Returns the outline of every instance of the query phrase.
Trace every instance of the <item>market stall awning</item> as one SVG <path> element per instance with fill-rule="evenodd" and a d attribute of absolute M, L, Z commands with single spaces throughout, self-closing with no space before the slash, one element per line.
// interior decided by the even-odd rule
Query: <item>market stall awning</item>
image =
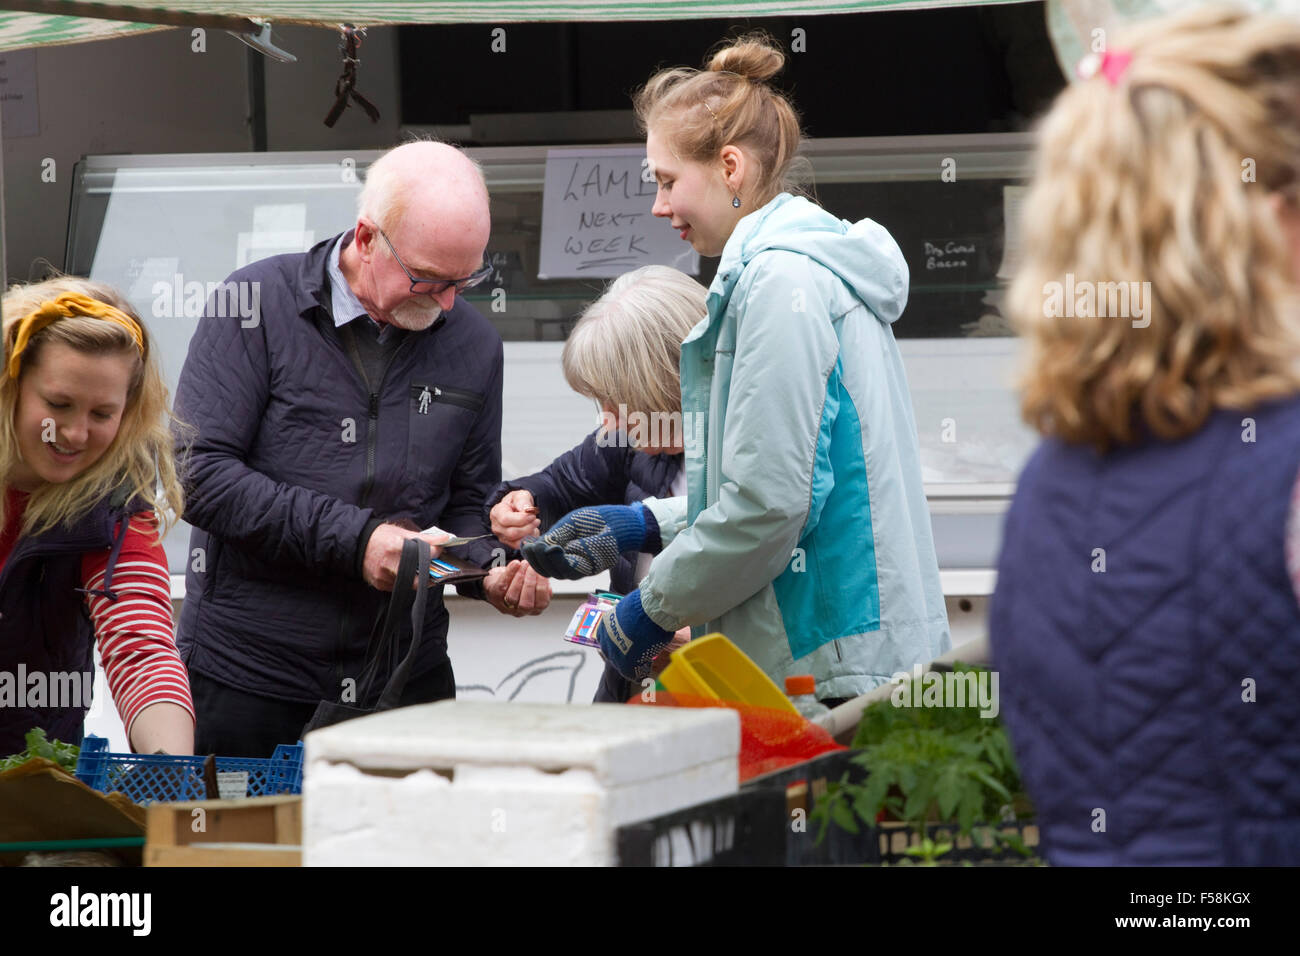
<path fill-rule="evenodd" d="M 334 27 L 344 21 L 359 26 L 411 24 L 658 20 L 836 14 L 876 10 L 907 10 L 1024 2 L 1028 0 L 798 0 L 632 0 L 378 0 L 370 2 L 339 0 L 186 0 L 182 2 L 126 3 L 95 0 L 0 0 L 0 51 L 101 39 L 117 35 L 184 26 L 246 31 L 253 29 L 252 20 Z"/>

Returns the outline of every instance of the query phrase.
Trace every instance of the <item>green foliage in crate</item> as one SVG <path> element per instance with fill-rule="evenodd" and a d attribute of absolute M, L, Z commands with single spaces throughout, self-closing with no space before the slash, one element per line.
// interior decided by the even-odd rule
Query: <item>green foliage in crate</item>
<path fill-rule="evenodd" d="M 15 768 L 36 757 L 46 758 L 58 764 L 70 773 L 75 774 L 80 748 L 57 740 L 47 740 L 45 730 L 37 728 L 30 731 L 24 736 L 27 749 L 23 752 L 0 760 L 0 772 Z"/>
<path fill-rule="evenodd" d="M 810 817 L 820 823 L 819 841 L 824 838 L 830 822 L 857 835 L 863 823 L 874 828 L 881 813 L 906 823 L 922 840 L 904 852 L 927 863 L 952 850 L 952 842 L 934 842 L 925 832 L 926 823 L 954 823 L 963 836 L 997 821 L 1032 816 L 1005 729 L 997 718 L 981 716 L 980 704 L 972 700 L 968 706 L 897 706 L 893 697 L 874 703 L 864 711 L 852 746 L 862 752 L 852 760 L 868 772 L 864 781 L 855 784 L 848 773 L 828 786 L 827 795 L 818 801 Z M 989 827 L 998 848 L 1007 848 L 1027 857 L 1032 853 L 1016 835 L 1004 835 Z M 958 663 L 953 668 L 955 674 L 974 674 L 977 682 L 986 671 Z"/>

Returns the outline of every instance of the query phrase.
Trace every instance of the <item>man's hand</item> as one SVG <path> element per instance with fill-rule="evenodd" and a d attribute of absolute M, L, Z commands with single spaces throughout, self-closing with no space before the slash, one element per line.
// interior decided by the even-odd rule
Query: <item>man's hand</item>
<path fill-rule="evenodd" d="M 622 552 L 640 551 L 644 547 L 647 535 L 647 512 L 638 501 L 631 506 L 611 505 L 580 508 L 563 517 L 542 537 L 525 541 L 522 550 L 530 565 L 549 578 L 577 579 L 597 574 L 614 566 Z"/>
<path fill-rule="evenodd" d="M 515 560 L 503 567 L 493 567 L 484 581 L 484 593 L 487 601 L 503 613 L 518 617 L 540 614 L 549 604 L 552 594 L 550 581 L 536 572 L 523 561 Z"/>
<path fill-rule="evenodd" d="M 524 538 L 537 535 L 540 529 L 540 521 L 532 494 L 526 490 L 515 490 L 506 495 L 490 510 L 491 532 L 503 543 L 512 548 L 518 548 Z"/>
<path fill-rule="evenodd" d="M 368 541 L 363 563 L 363 576 L 366 583 L 379 590 L 389 592 L 393 590 L 397 568 L 400 561 L 404 542 L 409 538 L 420 537 L 419 531 L 408 530 L 395 524 L 384 523 L 376 527 Z M 431 543 L 431 557 L 437 557 L 442 553 L 432 538 L 425 538 Z M 427 575 L 428 568 L 422 570 Z"/>

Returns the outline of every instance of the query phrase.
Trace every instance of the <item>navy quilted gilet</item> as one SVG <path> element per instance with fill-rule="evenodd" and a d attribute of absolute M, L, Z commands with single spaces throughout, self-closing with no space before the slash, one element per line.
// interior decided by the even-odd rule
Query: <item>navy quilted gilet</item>
<path fill-rule="evenodd" d="M 82 589 L 81 569 L 83 554 L 100 550 L 110 551 L 105 587 L 111 600 L 117 600 L 111 584 L 129 515 L 142 509 L 137 501 L 126 507 L 119 500 L 101 502 L 71 527 L 58 526 L 39 535 L 19 538 L 0 572 L 0 669 L 9 687 L 0 693 L 0 757 L 24 751 L 26 732 L 40 727 L 49 739 L 80 745 L 89 700 L 85 696 L 93 685 L 95 633 Z M 31 679 L 39 673 L 39 686 Z"/>
<path fill-rule="evenodd" d="M 1300 398 L 1246 411 L 1219 411 L 1196 434 L 1177 442 L 1147 441 L 1100 456 L 1091 449 L 1050 440 L 1040 446 L 1022 473 L 1007 521 L 990 619 L 993 666 L 1000 671 L 1001 707 L 1030 797 L 1037 810 L 1047 858 L 1063 865 L 1300 865 L 1300 608 L 1288 578 L 1284 550 L 1287 517 L 1300 462 Z"/>

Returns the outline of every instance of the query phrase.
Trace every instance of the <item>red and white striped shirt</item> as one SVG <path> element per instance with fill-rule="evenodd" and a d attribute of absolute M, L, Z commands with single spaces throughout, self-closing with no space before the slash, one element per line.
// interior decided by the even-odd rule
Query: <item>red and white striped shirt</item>
<path fill-rule="evenodd" d="M 111 581 L 116 602 L 96 593 L 84 595 L 109 688 L 129 738 L 135 717 L 149 705 L 162 702 L 175 703 L 195 715 L 186 671 L 176 647 L 167 561 L 153 512 L 141 512 L 131 518 Z M 28 495 L 10 488 L 8 492 L 8 519 L 0 536 L 0 569 L 15 546 Z M 103 589 L 109 550 L 84 553 L 81 565 L 82 587 L 91 590 Z"/>

